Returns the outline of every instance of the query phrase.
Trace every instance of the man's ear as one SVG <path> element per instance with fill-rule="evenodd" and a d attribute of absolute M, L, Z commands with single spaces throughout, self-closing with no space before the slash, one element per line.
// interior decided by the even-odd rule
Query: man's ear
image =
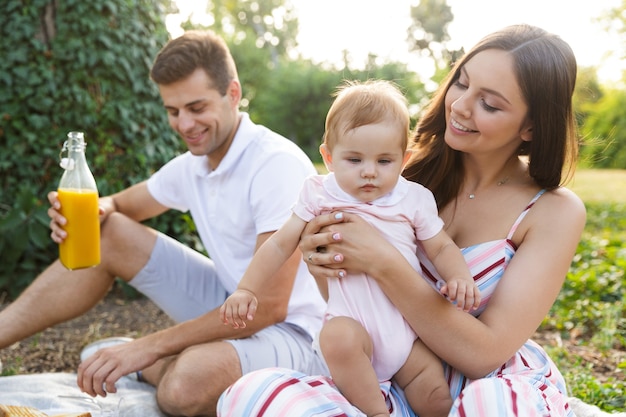
<path fill-rule="evenodd" d="M 333 171 L 332 166 L 332 155 L 326 144 L 321 144 L 319 148 L 319 151 L 323 159 L 325 165 L 328 171 L 331 172 Z"/>
<path fill-rule="evenodd" d="M 228 87 L 227 93 L 226 93 L 232 105 L 238 107 L 242 97 L 242 91 L 240 83 L 237 79 L 233 79 L 230 83 Z"/>

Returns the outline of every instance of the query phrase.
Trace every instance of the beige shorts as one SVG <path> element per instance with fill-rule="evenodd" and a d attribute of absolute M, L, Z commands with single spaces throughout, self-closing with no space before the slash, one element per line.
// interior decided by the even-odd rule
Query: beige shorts
<path fill-rule="evenodd" d="M 222 305 L 229 294 L 222 285 L 217 275 L 216 269 L 212 260 L 175 240 L 160 233 L 147 265 L 128 283 L 149 298 L 177 323 L 198 317 Z M 266 367 L 284 367 L 315 375 L 328 375 L 325 365 L 313 350 L 311 337 L 299 326 L 288 323 L 281 323 L 262 330 L 251 337 L 226 341 L 233 345 L 239 355 L 243 374 Z"/>

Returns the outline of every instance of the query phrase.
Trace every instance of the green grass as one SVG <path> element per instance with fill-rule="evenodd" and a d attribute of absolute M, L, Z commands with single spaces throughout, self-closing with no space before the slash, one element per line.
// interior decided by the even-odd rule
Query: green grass
<path fill-rule="evenodd" d="M 568 187 L 574 191 L 582 198 L 585 203 L 595 204 L 596 203 L 605 203 L 626 204 L 626 170 L 590 170 L 578 170 Z"/>
<path fill-rule="evenodd" d="M 578 344 L 592 349 L 596 355 L 610 355 L 614 351 L 626 351 L 626 258 L 626 170 L 579 170 L 569 187 L 581 197 L 587 208 L 588 218 L 584 233 L 562 290 L 549 315 L 544 321 L 542 328 L 559 332 L 562 339 L 572 338 Z M 561 347 L 547 347 L 548 351 L 565 377 L 571 394 L 606 411 L 623 411 L 626 407 L 626 359 L 617 364 L 617 377 L 599 380 L 594 377 L 591 362 Z"/>

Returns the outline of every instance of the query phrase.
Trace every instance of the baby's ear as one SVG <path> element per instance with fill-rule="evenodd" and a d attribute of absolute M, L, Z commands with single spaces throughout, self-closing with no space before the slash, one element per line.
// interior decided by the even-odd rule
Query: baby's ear
<path fill-rule="evenodd" d="M 319 148 L 319 151 L 323 159 L 324 163 L 326 167 L 329 172 L 332 172 L 332 155 L 327 145 L 325 144 L 321 144 Z"/>

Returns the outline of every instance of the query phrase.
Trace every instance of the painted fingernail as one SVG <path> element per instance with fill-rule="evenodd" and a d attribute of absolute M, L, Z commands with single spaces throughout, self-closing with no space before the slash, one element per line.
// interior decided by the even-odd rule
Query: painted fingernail
<path fill-rule="evenodd" d="M 345 273 L 344 271 L 340 271 L 339 274 L 340 277 L 343 278 L 345 277 Z"/>
<path fill-rule="evenodd" d="M 333 259 L 338 262 L 340 262 L 342 259 L 340 255 L 335 255 Z"/>
<path fill-rule="evenodd" d="M 342 219 L 343 217 L 343 213 L 339 212 L 340 213 L 336 213 L 334 217 L 336 218 L 334 219 Z"/>
<path fill-rule="evenodd" d="M 333 234 L 332 236 L 334 240 L 339 240 L 340 238 L 340 234 L 338 233 Z"/>

